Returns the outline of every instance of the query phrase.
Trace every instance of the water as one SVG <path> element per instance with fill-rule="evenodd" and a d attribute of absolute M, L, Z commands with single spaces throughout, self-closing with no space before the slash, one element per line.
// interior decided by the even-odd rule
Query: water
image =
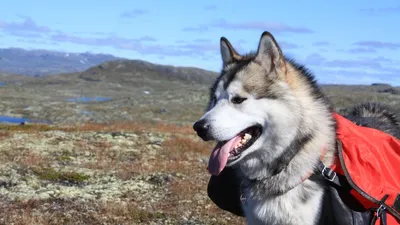
<path fill-rule="evenodd" d="M 85 110 L 80 110 L 79 112 L 80 114 L 89 115 L 93 115 L 93 112 Z"/>
<path fill-rule="evenodd" d="M 112 98 L 104 97 L 78 97 L 76 98 L 68 98 L 67 100 L 71 102 L 101 102 L 108 101 L 112 100 Z"/>
<path fill-rule="evenodd" d="M 0 86 L 4 86 L 6 84 L 4 82 L 0 82 Z"/>
<path fill-rule="evenodd" d="M 4 116 L 0 116 L 0 123 L 17 123 L 19 124 L 25 122 L 30 122 L 30 120 L 26 118 L 19 118 Z"/>

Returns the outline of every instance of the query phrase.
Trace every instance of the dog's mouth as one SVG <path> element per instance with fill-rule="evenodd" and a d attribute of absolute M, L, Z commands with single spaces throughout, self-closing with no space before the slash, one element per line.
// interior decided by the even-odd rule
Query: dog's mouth
<path fill-rule="evenodd" d="M 210 158 L 208 167 L 209 171 L 212 175 L 217 175 L 221 172 L 228 162 L 233 162 L 239 159 L 242 153 L 255 143 L 254 142 L 261 136 L 262 130 L 262 126 L 258 124 L 247 128 L 231 139 L 229 140 L 218 142 L 212 153 Z"/>
<path fill-rule="evenodd" d="M 229 152 L 229 156 L 228 161 L 233 161 L 239 158 L 240 154 L 251 146 L 259 137 L 261 133 L 261 126 L 257 125 L 254 126 L 250 127 L 241 132 L 241 133 L 234 138 L 239 137 L 240 137 L 233 147 L 233 149 Z M 225 143 L 227 142 L 229 141 L 225 141 Z"/>

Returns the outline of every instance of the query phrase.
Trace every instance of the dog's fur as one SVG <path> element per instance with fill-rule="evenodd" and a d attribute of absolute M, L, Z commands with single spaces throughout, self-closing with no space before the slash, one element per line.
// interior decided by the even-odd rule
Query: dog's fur
<path fill-rule="evenodd" d="M 260 39 L 257 52 L 246 55 L 238 54 L 227 39 L 222 37 L 220 43 L 223 66 L 221 74 L 215 82 L 211 90 L 209 105 L 205 114 L 200 120 L 207 123 L 207 130 L 199 135 L 205 140 L 225 141 L 231 139 L 245 129 L 255 124 L 260 124 L 262 128 L 262 135 L 247 149 L 241 153 L 239 159 L 228 161 L 227 166 L 237 167 L 238 177 L 242 182 L 242 190 L 246 200 L 243 206 L 248 224 L 254 224 L 287 225 L 292 224 L 313 225 L 318 219 L 321 207 L 324 190 L 322 184 L 308 179 L 310 172 L 314 170 L 324 149 L 326 150 L 323 160 L 324 165 L 332 165 L 336 149 L 336 125 L 332 116 L 333 108 L 328 100 L 317 85 L 312 74 L 303 66 L 284 56 L 279 46 L 272 35 L 268 32 L 264 32 Z M 378 104 L 363 104 L 352 109 L 347 117 L 360 125 L 367 126 L 379 129 L 399 137 L 399 124 L 389 109 Z M 233 103 L 235 97 L 241 97 L 242 103 Z"/>

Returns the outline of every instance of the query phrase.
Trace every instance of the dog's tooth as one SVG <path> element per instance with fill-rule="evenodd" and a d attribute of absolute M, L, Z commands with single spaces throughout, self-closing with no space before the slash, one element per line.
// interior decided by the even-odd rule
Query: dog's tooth
<path fill-rule="evenodd" d="M 245 133 L 244 138 L 249 139 L 252 137 L 249 133 Z"/>

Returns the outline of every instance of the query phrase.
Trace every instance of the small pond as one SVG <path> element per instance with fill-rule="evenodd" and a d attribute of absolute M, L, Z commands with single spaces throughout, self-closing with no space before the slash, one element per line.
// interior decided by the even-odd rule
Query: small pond
<path fill-rule="evenodd" d="M 77 97 L 75 98 L 68 98 L 67 101 L 74 102 L 101 102 L 108 101 L 112 100 L 112 98 L 104 97 Z"/>
<path fill-rule="evenodd" d="M 0 123 L 17 123 L 19 124 L 25 122 L 30 122 L 30 120 L 26 118 L 20 118 L 5 116 L 0 116 Z"/>

